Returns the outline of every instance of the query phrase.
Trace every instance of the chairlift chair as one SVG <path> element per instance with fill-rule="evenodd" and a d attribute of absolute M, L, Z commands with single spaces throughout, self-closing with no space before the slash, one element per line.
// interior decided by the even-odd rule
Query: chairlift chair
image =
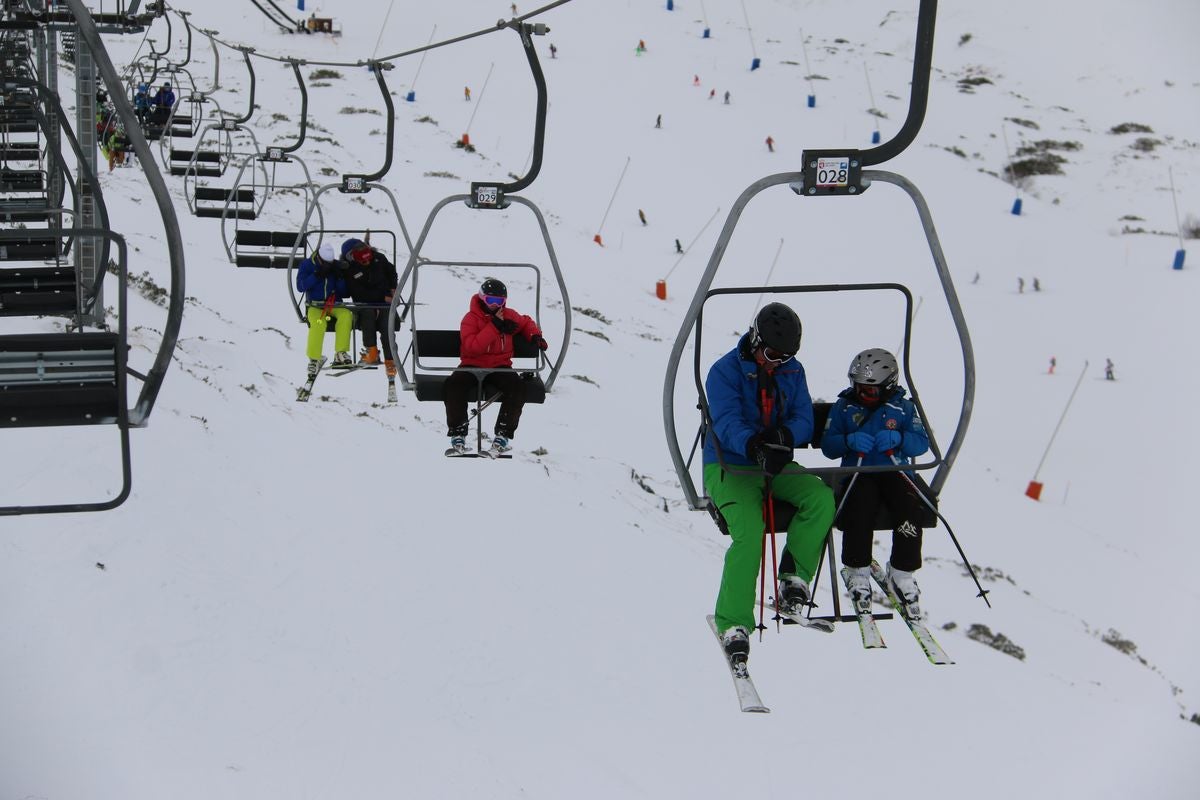
<path fill-rule="evenodd" d="M 547 88 L 530 36 L 549 32 L 543 24 L 532 25 L 514 20 L 503 24 L 518 33 L 537 89 L 535 136 L 530 172 L 524 177 L 511 183 L 472 182 L 470 194 L 451 195 L 436 204 L 429 215 L 399 279 L 389 319 L 389 331 L 402 388 L 413 391 L 419 401 L 442 401 L 446 378 L 459 367 L 446 361 L 459 358 L 459 330 L 427 330 L 421 328 L 415 310 L 420 270 L 434 268 L 456 269 L 464 267 L 499 275 L 510 269 L 532 269 L 536 276 L 534 317 L 540 328 L 541 268 L 529 263 L 430 260 L 421 253 L 438 214 L 451 205 L 492 213 L 517 205 L 527 208 L 537 221 L 562 301 L 563 323 L 561 334 L 555 337 L 558 353 L 552 362 L 541 352 L 519 339 L 514 343 L 514 357 L 519 360 L 533 358 L 535 367 L 532 371 L 524 365 L 508 370 L 529 374 L 525 402 L 544 402 L 545 395 L 552 390 L 570 343 L 572 311 L 564 279 L 543 215 L 535 204 L 516 193 L 532 184 L 541 168 L 547 104 Z M 483 383 L 489 372 L 502 371 L 465 368 L 477 377 L 475 422 L 485 402 Z M 407 320 L 412 340 L 403 356 L 397 345 L 397 324 Z M 482 433 L 477 424 L 477 444 L 481 444 Z"/>
<path fill-rule="evenodd" d="M 410 259 L 412 243 L 394 194 L 379 181 L 389 171 L 393 158 L 393 144 L 395 121 L 394 105 L 384 77 L 384 72 L 393 67 L 389 62 L 369 62 L 385 103 L 388 122 L 384 165 L 371 174 L 344 174 L 340 182 L 322 186 L 311 194 L 299 232 L 295 237 L 286 261 L 286 277 L 289 296 L 298 319 L 308 325 L 302 295 L 296 293 L 294 273 L 303 259 L 320 245 L 326 235 L 343 234 L 365 239 L 366 232 L 363 228 L 335 231 L 311 227 L 314 214 L 324 220 L 321 202 L 322 195 L 334 190 L 343 195 L 358 197 L 376 190 L 388 198 L 406 247 L 405 260 Z M 383 235 L 391 237 L 393 243 L 392 264 L 398 264 L 400 255 L 395 231 L 372 227 L 369 232 L 372 237 Z M 366 306 L 341 302 L 341 306 L 352 310 Z M 268 238 L 259 233 L 254 238 L 265 242 Z M 334 330 L 332 323 L 327 330 Z M 281 257 L 273 254 L 272 259 Z"/>
<path fill-rule="evenodd" d="M 776 293 L 893 290 L 903 292 L 906 304 L 903 363 L 910 396 L 925 420 L 933 458 L 927 461 L 909 466 L 832 466 L 807 469 L 833 484 L 839 477 L 857 473 L 935 470 L 927 495 L 934 503 L 959 452 L 971 414 L 975 386 L 974 359 L 969 334 L 929 209 L 917 187 L 908 179 L 893 172 L 863 169 L 892 158 L 910 144 L 921 126 L 928 94 L 936 0 L 921 0 L 909 111 L 905 124 L 893 139 L 871 150 L 835 149 L 803 151 L 801 171 L 775 174 L 758 180 L 743 191 L 731 209 L 683 321 L 669 357 L 664 384 L 663 409 L 667 445 L 687 503 L 694 510 L 707 510 L 720 527 L 724 522 L 708 496 L 698 491 L 690 469 L 695 449 L 711 425 L 700 362 L 700 327 L 704 305 L 713 297 L 727 294 L 771 291 Z M 944 453 L 940 450 L 909 371 L 912 312 L 911 293 L 900 284 L 818 285 L 774 287 L 738 287 L 716 290 L 710 288 L 746 204 L 765 189 L 783 185 L 802 198 L 857 197 L 876 183 L 890 184 L 904 191 L 915 206 L 958 337 L 964 368 L 963 397 L 954 434 Z M 694 378 L 701 414 L 700 427 L 688 458 L 684 458 L 675 420 L 675 389 L 682 356 L 690 341 L 694 349 Z M 828 539 L 828 547 L 835 619 L 840 618 L 840 602 L 836 586 L 832 538 Z M 795 509 L 776 500 L 776 530 L 784 530 Z M 886 528 L 891 520 L 880 519 L 876 522 Z M 819 446 L 819 427 L 812 446 Z M 828 406 L 814 410 L 827 415 Z"/>

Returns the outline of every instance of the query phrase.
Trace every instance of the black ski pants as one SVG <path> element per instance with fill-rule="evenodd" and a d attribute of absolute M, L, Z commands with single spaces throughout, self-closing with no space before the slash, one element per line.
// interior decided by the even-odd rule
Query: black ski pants
<path fill-rule="evenodd" d="M 383 352 L 385 360 L 392 360 L 391 341 L 387 334 L 387 327 L 389 308 L 370 308 L 358 310 L 357 315 L 358 326 L 362 334 L 363 346 L 367 348 L 379 346 Z"/>
<path fill-rule="evenodd" d="M 859 473 L 851 488 L 836 522 L 843 531 L 841 561 L 847 567 L 865 567 L 871 563 L 875 519 L 880 503 L 886 506 L 894 526 L 890 562 L 895 568 L 906 571 L 915 571 L 921 567 L 922 530 L 918 525 L 922 502 L 899 473 Z"/>
<path fill-rule="evenodd" d="M 495 434 L 510 439 L 514 437 L 525 402 L 525 384 L 518 373 L 501 371 L 488 374 L 483 381 L 483 396 L 486 400 L 497 392 L 501 392 L 501 404 L 494 428 Z M 463 370 L 453 372 L 444 385 L 444 398 L 449 436 L 466 435 L 469 429 L 467 406 L 469 398 L 473 398 L 477 380 L 473 373 Z"/>

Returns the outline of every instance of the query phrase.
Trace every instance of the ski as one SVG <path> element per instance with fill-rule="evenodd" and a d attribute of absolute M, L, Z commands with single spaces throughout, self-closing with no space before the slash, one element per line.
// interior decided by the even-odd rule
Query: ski
<path fill-rule="evenodd" d="M 930 662 L 936 665 L 954 664 L 953 662 L 934 638 L 928 628 L 920 618 L 910 618 L 907 613 L 906 608 L 896 595 L 887 587 L 883 569 L 876 561 L 872 561 L 871 568 L 872 575 L 895 609 L 905 621 L 916 640 Z"/>
<path fill-rule="evenodd" d="M 398 401 L 396 387 L 394 378 L 388 378 L 387 404 L 396 404 Z"/>
<path fill-rule="evenodd" d="M 752 681 L 745 661 L 734 662 L 727 656 L 721 643 L 720 634 L 717 629 L 714 615 L 707 615 L 706 619 L 711 630 L 716 639 L 734 682 L 740 706 L 743 712 L 769 713 L 770 709 L 763 704 Z"/>
<path fill-rule="evenodd" d="M 860 600 L 851 595 L 851 599 L 859 626 L 863 647 L 867 649 L 885 648 L 886 645 L 871 611 L 871 601 L 870 597 Z M 840 573 L 849 591 L 849 572 L 848 568 L 843 567 Z"/>
<path fill-rule="evenodd" d="M 365 364 L 361 362 L 345 366 L 333 366 L 332 368 L 334 371 L 333 377 L 340 377 L 349 373 L 363 369 L 373 370 L 378 368 L 378 364 Z"/>
<path fill-rule="evenodd" d="M 776 608 L 776 613 L 785 619 L 785 624 L 796 624 L 814 630 L 827 633 L 831 633 L 835 630 L 834 621 L 822 618 L 812 618 L 804 616 L 802 613 L 790 613 L 781 608 Z"/>
<path fill-rule="evenodd" d="M 298 391 L 297 398 L 297 402 L 306 402 L 310 399 L 315 382 L 321 371 L 324 367 L 327 361 L 327 357 L 321 357 L 316 372 L 308 378 L 305 383 Z"/>

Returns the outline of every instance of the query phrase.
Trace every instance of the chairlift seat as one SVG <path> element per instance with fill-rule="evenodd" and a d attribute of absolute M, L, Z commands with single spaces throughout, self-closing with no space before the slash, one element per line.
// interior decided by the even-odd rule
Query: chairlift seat
<path fill-rule="evenodd" d="M 235 248 L 249 247 L 258 248 L 271 248 L 276 252 L 248 252 L 241 250 L 235 251 L 235 264 L 239 267 L 273 269 L 286 269 L 290 259 L 290 255 L 297 237 L 299 233 L 292 231 L 269 231 L 238 228 L 235 235 Z M 303 249 L 297 253 L 296 267 L 306 255 Z"/>
<path fill-rule="evenodd" d="M 32 192 L 45 191 L 45 172 L 41 170 L 14 170 L 5 168 L 0 170 L 0 192 Z"/>
<path fill-rule="evenodd" d="M 118 334 L 109 332 L 82 333 L 21 334 L 0 337 L 0 427 L 14 428 L 21 427 L 118 423 L 123 416 L 120 406 Z"/>
<path fill-rule="evenodd" d="M 414 348 L 417 358 L 459 358 L 461 339 L 459 330 L 419 330 L 414 332 Z M 452 373 L 416 373 L 413 377 L 415 395 L 419 401 L 444 401 L 444 385 Z M 521 372 L 526 382 L 525 403 L 541 404 L 545 402 L 546 392 L 545 385 L 540 376 L 532 372 Z M 521 337 L 514 337 L 514 359 L 538 359 L 542 352 L 534 345 Z M 479 402 L 487 399 L 482 390 L 483 384 L 482 380 L 476 382 L 475 390 L 468 394 L 468 401 Z"/>
<path fill-rule="evenodd" d="M 0 198 L 0 222 L 47 222 L 53 215 L 62 213 L 62 209 L 56 208 L 52 209 L 48 200 L 42 196 L 32 198 Z"/>
<path fill-rule="evenodd" d="M 812 440 L 796 447 L 808 447 L 819 450 L 826 422 L 833 404 L 826 402 L 813 402 L 814 432 Z M 777 498 L 773 501 L 774 511 L 775 533 L 784 533 L 797 510 L 792 504 Z M 886 506 L 880 503 L 873 526 L 873 530 L 894 530 L 895 524 Z M 849 477 L 844 475 L 835 475 L 821 478 L 835 491 L 835 504 L 840 503 L 844 489 L 849 481 Z M 933 510 L 921 503 L 921 510 L 915 523 L 924 528 L 936 527 L 937 518 Z M 937 498 L 919 473 L 914 473 L 911 477 L 924 495 L 936 506 Z M 724 519 L 717 508 L 710 503 L 707 508 L 722 533 L 728 535 L 729 531 Z M 839 530 L 843 530 L 835 521 L 835 526 Z"/>
<path fill-rule="evenodd" d="M 59 255 L 63 252 L 63 242 L 59 236 L 36 231 L 30 228 L 28 233 L 21 237 L 8 238 L 0 239 L 0 261 L 36 261 L 52 259 Z"/>
<path fill-rule="evenodd" d="M 253 209 L 243 208 L 231 208 L 226 213 L 223 208 L 201 207 L 197 207 L 194 211 L 194 216 L 201 218 L 220 218 L 224 217 L 245 220 L 256 220 L 257 214 Z"/>
<path fill-rule="evenodd" d="M 77 308 L 78 285 L 73 267 L 35 267 L 0 270 L 0 315 L 6 316 L 73 313 Z"/>
<path fill-rule="evenodd" d="M 37 142 L 6 142 L 0 146 L 0 161 L 37 161 L 41 156 L 39 145 Z"/>

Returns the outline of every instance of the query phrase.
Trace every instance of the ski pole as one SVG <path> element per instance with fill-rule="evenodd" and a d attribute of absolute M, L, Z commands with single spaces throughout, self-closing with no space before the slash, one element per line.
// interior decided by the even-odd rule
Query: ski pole
<path fill-rule="evenodd" d="M 767 534 L 769 533 L 771 544 L 772 584 L 774 594 L 775 618 L 778 634 L 781 621 L 779 613 L 779 591 L 775 529 L 775 521 L 773 497 L 773 476 L 768 473 L 765 477 Z M 764 536 L 763 557 L 765 561 L 765 540 Z M 765 583 L 765 569 L 763 569 L 763 577 Z"/>
<path fill-rule="evenodd" d="M 987 597 L 989 590 L 983 589 L 977 576 L 947 520 L 917 486 L 905 471 L 901 471 L 897 473 L 907 482 L 909 486 L 916 494 L 934 513 L 943 523 L 964 564 L 979 590 L 978 597 L 982 598 L 990 609 L 990 602 Z M 900 466 L 903 465 L 890 449 L 887 454 L 895 465 Z"/>

